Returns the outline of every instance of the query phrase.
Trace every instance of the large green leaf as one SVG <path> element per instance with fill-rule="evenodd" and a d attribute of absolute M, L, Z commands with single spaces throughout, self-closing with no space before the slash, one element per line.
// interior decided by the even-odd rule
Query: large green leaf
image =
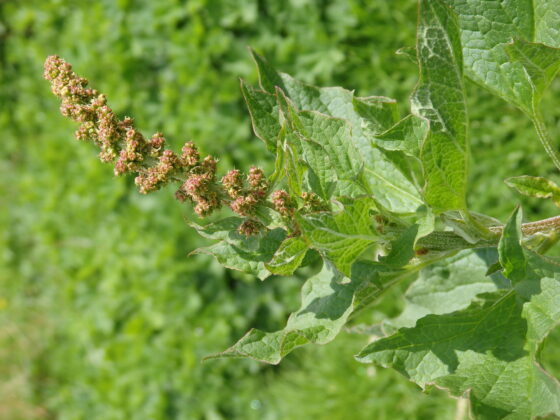
<path fill-rule="evenodd" d="M 315 116 L 309 119 L 308 134 L 298 132 L 303 138 L 313 141 L 315 145 L 307 145 L 307 156 L 300 156 L 307 160 L 313 158 L 313 162 L 307 162 L 311 167 L 316 163 L 326 171 L 323 175 L 330 177 L 333 170 L 341 168 L 338 164 L 351 163 L 353 174 L 358 169 L 364 170 L 357 183 L 386 208 L 397 213 L 412 213 L 423 203 L 415 185 L 393 160 L 389 158 L 372 143 L 372 133 L 380 133 L 389 129 L 398 121 L 395 101 L 388 98 L 380 97 L 356 98 L 352 92 L 338 87 L 320 88 L 303 83 L 286 74 L 277 72 L 261 57 L 253 54 L 258 65 L 261 88 L 271 93 L 276 93 L 281 107 L 287 103 L 287 98 L 297 112 L 316 111 Z M 329 185 L 337 185 L 338 191 L 332 191 L 317 179 L 312 178 L 321 175 L 313 168 L 311 178 L 320 189 L 324 198 L 332 193 L 339 195 L 355 195 L 362 192 L 349 183 L 336 184 L 329 180 Z M 322 143 L 331 138 L 318 131 L 318 124 L 324 124 L 327 131 L 334 132 L 338 135 L 327 143 Z M 302 124 L 293 124 L 291 128 L 297 131 L 306 131 Z M 322 114 L 344 121 L 344 123 L 326 119 Z M 342 155 L 340 149 L 346 150 Z M 317 145 L 326 146 L 320 149 Z"/>
<path fill-rule="evenodd" d="M 519 108 L 532 118 L 540 140 L 556 166 L 560 168 L 560 158 L 546 130 L 539 107 L 542 96 L 560 68 L 560 35 L 558 31 L 560 24 L 560 8 L 556 0 L 511 0 L 506 2 L 493 0 L 443 0 L 451 7 L 458 17 L 466 75 L 473 80 Z"/>
<path fill-rule="evenodd" d="M 300 225 L 303 235 L 311 246 L 327 259 L 333 263 L 339 271 L 348 276 L 351 272 L 352 264 L 366 249 L 376 241 L 377 235 L 373 227 L 373 221 L 369 211 L 374 208 L 374 201 L 368 198 L 360 198 L 344 204 L 344 210 L 334 214 L 328 213 L 317 213 L 299 217 Z"/>
<path fill-rule="evenodd" d="M 560 38 L 558 32 L 560 17 L 558 13 L 558 2 L 549 0 L 513 0 L 508 2 L 475 0 L 444 0 L 458 16 L 460 28 L 465 70 L 469 77 L 520 108 L 531 115 L 543 92 L 558 69 L 560 56 L 560 51 L 552 47 L 560 47 Z M 532 43 L 544 42 L 549 45 Z"/>
<path fill-rule="evenodd" d="M 400 327 L 413 327 L 417 320 L 429 314 L 441 314 L 450 313 L 468 307 L 477 294 L 496 291 L 501 288 L 509 287 L 510 282 L 498 273 L 491 276 L 486 275 L 487 268 L 499 258 L 495 249 L 481 249 L 476 251 L 468 250 L 462 251 L 440 263 L 431 266 L 421 271 L 419 278 L 410 286 L 405 295 L 406 304 L 403 311 L 397 318 L 385 321 L 384 325 L 385 331 L 392 331 Z"/>
<path fill-rule="evenodd" d="M 438 212 L 454 209 L 464 209 L 468 170 L 469 148 L 467 140 L 467 127 L 468 123 L 463 82 L 463 61 L 457 19 L 451 10 L 440 0 L 420 0 L 417 49 L 420 72 L 419 84 L 411 99 L 412 113 L 424 118 L 429 122 L 430 130 L 422 146 L 421 157 L 425 174 L 425 200 Z"/>
<path fill-rule="evenodd" d="M 463 273 L 460 269 L 460 260 L 455 261 L 450 271 L 446 270 L 446 263 L 440 264 L 438 269 L 431 269 L 430 292 L 412 295 L 417 307 L 406 317 L 400 318 L 400 325 L 406 325 L 390 336 L 374 342 L 365 347 L 356 358 L 363 362 L 373 362 L 396 369 L 423 387 L 432 384 L 446 388 L 454 395 L 461 396 L 468 392 L 476 419 L 529 419 L 550 414 L 560 415 L 560 387 L 557 381 L 545 372 L 538 362 L 538 351 L 543 340 L 560 319 L 560 266 L 528 251 L 528 267 L 526 277 L 512 288 L 502 281 L 494 284 L 483 276 L 492 259 L 482 258 L 477 261 L 472 250 L 463 255 Z M 454 291 L 454 279 L 459 274 L 463 287 Z M 418 307 L 418 300 L 426 300 Z M 438 308 L 442 308 L 443 313 L 438 314 Z"/>

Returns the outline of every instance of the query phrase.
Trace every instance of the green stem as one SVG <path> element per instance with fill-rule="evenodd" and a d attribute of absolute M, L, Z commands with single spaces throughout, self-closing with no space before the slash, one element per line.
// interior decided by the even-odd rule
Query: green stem
<path fill-rule="evenodd" d="M 542 116 L 538 110 L 535 110 L 532 119 L 533 122 L 540 140 L 547 153 L 552 160 L 555 166 L 560 170 L 560 156 L 553 146 L 553 142 L 547 129 Z"/>
<path fill-rule="evenodd" d="M 480 241 L 474 244 L 470 243 L 452 231 L 435 231 L 417 241 L 417 249 L 424 249 L 430 251 L 444 251 L 497 246 L 503 230 L 502 226 L 497 226 L 488 228 L 493 235 L 491 238 Z M 560 216 L 556 216 L 538 221 L 526 223 L 522 224 L 522 231 L 524 235 L 532 235 L 538 233 L 551 233 L 556 232 L 560 233 Z"/>

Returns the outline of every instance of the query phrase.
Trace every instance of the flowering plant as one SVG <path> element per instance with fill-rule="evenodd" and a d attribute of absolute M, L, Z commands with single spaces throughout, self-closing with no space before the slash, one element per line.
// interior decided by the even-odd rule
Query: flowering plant
<path fill-rule="evenodd" d="M 394 368 L 424 388 L 431 384 L 448 389 L 451 395 L 470 398 L 472 413 L 480 419 L 510 418 L 521 419 L 560 413 L 560 384 L 543 370 L 537 359 L 544 339 L 560 320 L 560 262 L 543 254 L 558 240 L 560 217 L 522 224 L 522 210 L 516 209 L 505 224 L 489 216 L 472 212 L 467 205 L 469 163 L 468 117 L 464 79 L 469 78 L 522 110 L 535 123 L 536 133 L 554 163 L 560 168 L 560 160 L 541 116 L 540 100 L 560 68 L 559 8 L 553 1 L 515 2 L 515 19 L 504 23 L 502 13 L 485 1 L 420 0 L 416 56 L 419 68 L 419 83 L 411 98 L 411 113 L 399 117 L 394 99 L 382 97 L 358 97 L 343 88 L 316 88 L 275 70 L 260 55 L 252 53 L 259 71 L 259 88 L 241 84 L 255 133 L 275 156 L 275 172 L 267 177 L 261 169 L 252 166 L 245 177 L 237 168 L 217 176 L 217 161 L 212 155 L 201 159 L 194 143 L 187 141 L 179 155 L 166 148 L 161 132 L 145 139 L 129 118 L 119 119 L 107 104 L 106 98 L 73 72 L 71 66 L 55 55 L 45 62 L 45 76 L 52 84 L 52 92 L 62 100 L 61 113 L 81 123 L 75 137 L 98 144 L 101 160 L 115 163 L 115 175 L 135 172 L 140 193 L 148 193 L 173 182 L 179 186 L 174 195 L 180 202 L 190 201 L 201 218 L 227 205 L 236 215 L 205 225 L 191 224 L 203 236 L 219 242 L 197 251 L 214 255 L 224 266 L 253 274 L 264 280 L 271 275 L 290 276 L 301 266 L 321 260 L 322 268 L 303 285 L 301 308 L 290 316 L 284 329 L 273 333 L 252 329 L 228 350 L 212 357 L 248 357 L 275 364 L 295 348 L 311 343 L 324 344 L 334 339 L 353 316 L 370 307 L 385 290 L 404 279 L 416 279 L 405 295 L 407 305 L 401 316 L 362 330 L 374 339 L 356 357 L 358 361 Z M 520 193 L 560 203 L 560 187 L 543 177 L 519 176 L 505 181 Z M 551 7 L 558 13 L 544 13 Z"/>

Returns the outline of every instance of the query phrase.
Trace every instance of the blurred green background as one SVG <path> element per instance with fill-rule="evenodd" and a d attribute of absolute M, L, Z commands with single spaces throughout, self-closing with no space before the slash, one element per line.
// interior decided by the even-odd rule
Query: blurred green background
<path fill-rule="evenodd" d="M 417 77 L 416 64 L 395 50 L 415 44 L 415 0 L 301 0 L 279 1 L 247 0 L 13 0 L 0 3 L 0 419 L 348 419 L 451 419 L 457 403 L 436 389 L 427 395 L 396 373 L 359 364 L 351 358 L 364 343 L 364 338 L 346 333 L 329 346 L 298 350 L 277 367 L 244 360 L 200 361 L 205 355 L 225 349 L 251 327 L 277 329 L 297 305 L 302 277 L 269 279 L 265 282 L 224 269 L 207 256 L 187 257 L 189 252 L 205 243 L 185 224 L 193 212 L 173 199 L 170 188 L 145 197 L 138 194 L 130 177 L 114 178 L 111 167 L 98 162 L 93 146 L 78 143 L 71 138 L 76 125 L 59 116 L 58 104 L 42 77 L 42 63 L 48 54 L 58 54 L 73 64 L 76 71 L 107 96 L 118 115 L 131 115 L 146 135 L 160 129 L 176 148 L 192 138 L 204 152 L 220 157 L 222 171 L 231 166 L 246 170 L 252 163 L 269 168 L 272 158 L 252 132 L 239 89 L 239 77 L 256 83 L 256 73 L 246 47 L 253 46 L 278 68 L 317 85 L 342 85 L 362 95 L 386 95 L 397 99 L 404 114 Z M 527 119 L 521 113 L 473 85 L 469 85 L 473 158 L 470 202 L 473 209 L 504 219 L 519 200 L 502 182 L 505 177 L 523 174 L 555 176 Z M 403 285 L 388 294 L 364 319 L 371 323 L 400 311 Z M 524 202 L 528 219 L 555 214 L 551 204 L 530 200 Z M 553 105 L 557 84 L 549 97 L 549 124 L 557 135 L 560 110 Z M 546 363 L 558 374 L 560 362 L 545 350 Z M 560 341 L 552 338 L 549 349 Z"/>

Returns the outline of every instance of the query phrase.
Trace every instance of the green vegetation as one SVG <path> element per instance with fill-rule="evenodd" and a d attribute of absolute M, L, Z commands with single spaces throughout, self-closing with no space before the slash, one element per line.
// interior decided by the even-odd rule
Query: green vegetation
<path fill-rule="evenodd" d="M 347 417 L 385 419 L 452 419 L 457 404 L 436 388 L 426 395 L 396 372 L 356 363 L 351 357 L 364 345 L 363 336 L 342 332 L 336 342 L 323 347 L 309 347 L 290 354 L 282 364 L 274 367 L 247 360 L 221 360 L 202 363 L 202 357 L 225 349 L 251 327 L 270 332 L 282 328 L 289 313 L 296 309 L 301 283 L 317 271 L 313 265 L 292 276 L 261 281 L 250 275 L 224 269 L 209 256 L 186 257 L 195 248 L 209 245 L 184 220 L 199 222 L 188 206 L 180 206 L 166 189 L 146 197 L 138 194 L 130 177 L 114 178 L 110 168 L 96 160 L 93 148 L 71 143 L 70 134 L 76 127 L 62 118 L 41 74 L 44 58 L 52 53 L 62 56 L 110 98 L 112 108 L 121 116 L 132 115 L 143 132 L 163 131 L 176 151 L 186 140 L 195 140 L 203 152 L 219 156 L 221 168 L 234 167 L 245 170 L 256 163 L 270 173 L 275 161 L 253 133 L 237 78 L 241 77 L 254 86 L 258 79 L 246 46 L 251 45 L 277 67 L 303 81 L 319 85 L 340 85 L 354 89 L 359 97 L 382 95 L 396 98 L 401 115 L 408 113 L 408 96 L 417 82 L 417 65 L 407 54 L 395 55 L 396 49 L 415 45 L 416 1 L 343 2 L 171 1 L 34 1 L 0 3 L 1 31 L 0 129 L 3 139 L 0 166 L 1 194 L 0 233 L 0 371 L 7 379 L 0 390 L 0 416 L 12 419 L 50 418 L 71 419 L 298 419 L 302 418 L 343 419 Z M 469 184 L 466 171 L 452 180 L 453 189 L 442 191 L 436 170 L 426 200 L 436 208 L 463 208 L 468 184 L 469 208 L 505 220 L 521 197 L 502 182 L 505 178 L 526 174 L 554 179 L 554 166 L 547 157 L 530 122 L 515 105 L 540 123 L 539 101 L 554 135 L 560 112 L 553 107 L 559 87 L 555 82 L 542 99 L 544 88 L 527 101 L 512 97 L 510 106 L 467 79 L 459 87 L 469 109 L 472 158 Z M 406 302 L 422 302 L 412 287 L 403 298 L 407 283 L 385 292 L 380 304 L 354 321 L 368 325 L 399 315 Z M 331 244 L 333 239 L 314 233 L 318 226 L 347 224 L 343 216 L 306 218 L 304 228 L 315 243 L 346 275 L 351 267 Z M 555 214 L 554 203 L 523 196 L 526 217 L 532 220 Z M 543 270 L 534 260 L 527 262 L 522 254 L 501 264 L 523 282 L 519 267 Z M 467 316 L 478 319 L 501 292 L 485 284 L 491 295 L 470 307 Z M 557 376 L 560 370 L 553 348 L 558 340 L 554 334 L 543 350 L 544 364 Z M 291 123 L 311 130 L 324 123 L 301 112 Z M 516 225 L 511 221 L 501 248 L 515 248 Z M 449 171 L 463 170 L 469 158 L 465 149 Z M 393 321 L 395 329 L 418 319 L 420 312 Z M 484 284 L 483 260 L 469 280 Z M 386 357 L 404 363 L 371 347 L 361 358 Z M 386 204 L 397 211 L 408 204 L 391 196 Z M 555 198 L 556 186 L 547 182 L 541 195 Z M 449 133 L 443 130 L 429 134 L 433 146 Z M 503 311 L 518 311 L 516 303 L 504 299 Z M 295 269 L 278 263 L 273 269 L 287 275 Z M 356 256 L 369 244 L 352 241 Z M 414 97 L 422 110 L 422 87 L 421 82 Z M 360 203 L 352 208 L 358 216 L 369 203 Z M 388 256 L 387 264 L 401 265 L 398 256 Z M 445 385 L 459 390 L 463 385 L 451 379 Z M 301 250 L 300 244 L 289 244 L 288 253 Z M 447 268 L 453 270 L 464 262 L 460 257 Z M 418 366 L 406 365 L 399 370 L 417 371 Z M 352 162 L 343 170 L 354 177 Z M 458 133 L 463 124 L 453 118 Z M 426 337 L 419 323 L 417 336 Z M 448 115 L 465 114 L 453 108 Z M 427 271 L 420 280 L 430 283 Z M 390 135 L 378 141 L 392 142 Z"/>

